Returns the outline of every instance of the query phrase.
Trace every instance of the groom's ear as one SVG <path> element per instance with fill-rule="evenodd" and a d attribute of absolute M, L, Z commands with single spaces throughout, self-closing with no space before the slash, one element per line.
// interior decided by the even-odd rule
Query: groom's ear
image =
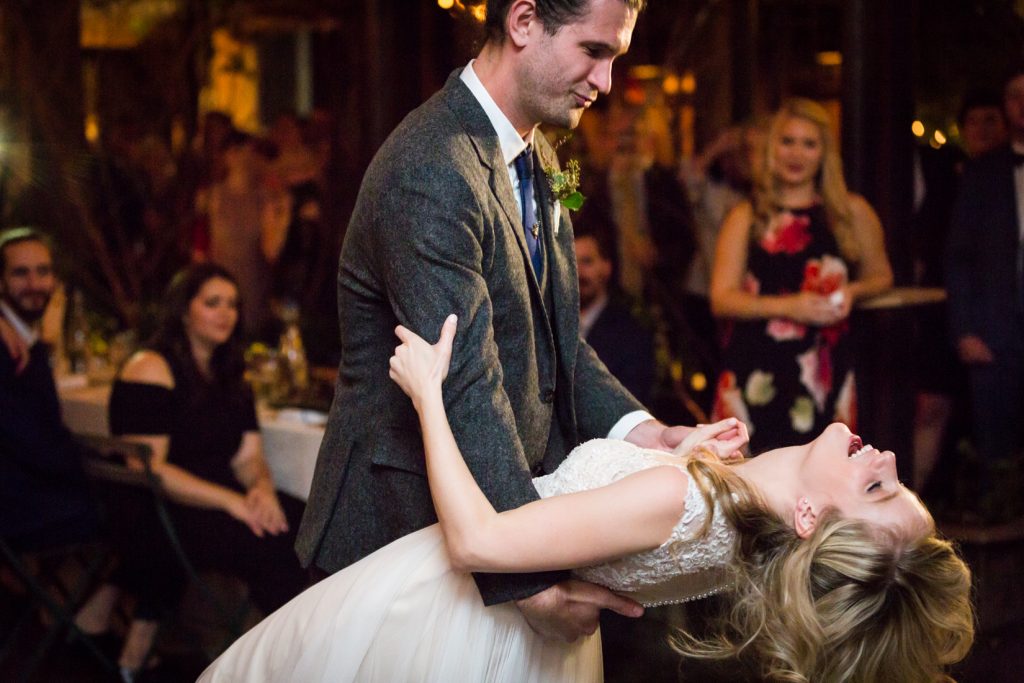
<path fill-rule="evenodd" d="M 814 506 L 807 497 L 800 497 L 797 502 L 794 509 L 794 528 L 798 536 L 803 539 L 807 538 L 813 533 L 817 526 L 818 520 L 818 516 Z"/>
<path fill-rule="evenodd" d="M 531 33 L 536 34 L 537 30 L 541 28 L 537 17 L 535 0 L 515 0 L 509 9 L 506 20 L 506 30 L 508 37 L 516 47 L 524 47 L 529 40 Z"/>

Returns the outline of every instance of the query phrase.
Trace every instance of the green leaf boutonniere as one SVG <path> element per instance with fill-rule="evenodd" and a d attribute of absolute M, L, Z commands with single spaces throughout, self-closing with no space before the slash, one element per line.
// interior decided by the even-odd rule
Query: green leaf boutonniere
<path fill-rule="evenodd" d="M 572 211 L 580 209 L 584 203 L 586 197 L 579 191 L 580 173 L 580 162 L 575 159 L 570 159 L 563 170 L 555 168 L 543 168 L 553 195 L 563 206 Z M 553 145 L 554 152 L 571 138 L 571 134 L 564 137 Z"/>
<path fill-rule="evenodd" d="M 584 195 L 578 190 L 580 177 L 580 165 L 578 160 L 570 159 L 563 170 L 545 169 L 545 174 L 547 175 L 550 187 L 555 198 L 568 209 L 574 211 L 581 208 L 585 200 Z"/>

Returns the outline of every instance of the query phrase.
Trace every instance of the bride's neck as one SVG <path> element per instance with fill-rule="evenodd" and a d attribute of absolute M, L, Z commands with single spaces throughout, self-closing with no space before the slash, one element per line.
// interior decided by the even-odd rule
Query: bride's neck
<path fill-rule="evenodd" d="M 767 451 L 734 467 L 733 471 L 751 486 L 763 499 L 771 509 L 787 521 L 791 520 L 798 496 L 796 475 L 800 460 L 800 446 L 796 446 Z"/>

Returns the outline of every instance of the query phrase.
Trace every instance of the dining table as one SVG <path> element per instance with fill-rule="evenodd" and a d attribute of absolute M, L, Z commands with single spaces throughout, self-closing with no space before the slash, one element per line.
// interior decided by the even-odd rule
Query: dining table
<path fill-rule="evenodd" d="M 318 411 L 291 407 L 275 408 L 257 402 L 257 412 L 263 443 L 264 456 L 277 489 L 304 501 L 308 497 L 320 444 L 323 438 L 326 415 Z M 112 385 L 108 383 L 90 383 L 84 376 L 73 375 L 57 379 L 57 384 L 64 422 L 74 434 L 110 436 L 108 408 Z"/>

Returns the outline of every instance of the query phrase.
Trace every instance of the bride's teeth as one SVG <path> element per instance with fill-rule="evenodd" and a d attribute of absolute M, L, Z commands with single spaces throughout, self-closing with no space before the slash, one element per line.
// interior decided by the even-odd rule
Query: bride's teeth
<path fill-rule="evenodd" d="M 873 450 L 873 446 L 869 444 L 865 444 L 859 449 L 848 457 L 855 458 Z"/>

